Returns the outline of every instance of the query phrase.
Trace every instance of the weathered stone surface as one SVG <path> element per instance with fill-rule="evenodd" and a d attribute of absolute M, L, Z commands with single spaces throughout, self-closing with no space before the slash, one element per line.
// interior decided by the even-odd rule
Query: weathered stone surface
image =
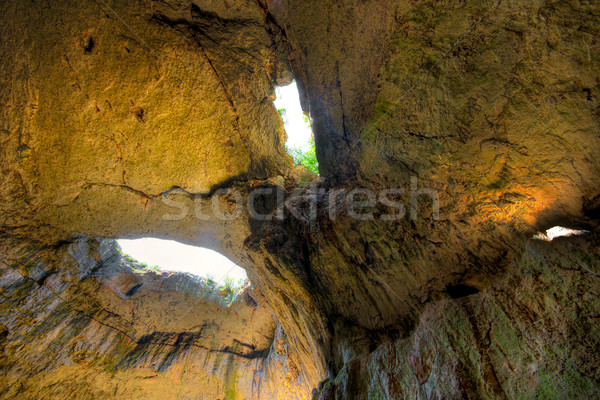
<path fill-rule="evenodd" d="M 131 398 L 162 399 L 171 397 L 186 398 L 301 398 L 309 389 L 287 347 L 285 336 L 264 304 L 264 298 L 251 292 L 243 294 L 231 305 L 224 304 L 195 277 L 178 273 L 134 273 L 130 263 L 116 251 L 114 241 L 82 240 L 52 251 L 52 262 L 24 248 L 19 252 L 8 250 L 4 241 L 1 261 L 2 357 L 1 397 L 70 399 L 75 398 Z"/>
<path fill-rule="evenodd" d="M 405 181 L 409 175 L 419 176 L 421 186 L 436 188 L 440 192 L 443 215 L 456 215 L 467 221 L 501 224 L 522 223 L 539 229 L 569 219 L 581 218 L 585 208 L 597 199 L 600 173 L 596 155 L 599 144 L 598 96 L 598 84 L 600 46 L 595 38 L 600 30 L 597 22 L 599 9 L 596 3 L 564 2 L 502 2 L 473 1 L 457 5 L 449 3 L 419 3 L 401 13 L 401 24 L 392 41 L 390 53 L 381 71 L 381 89 L 374 114 L 362 134 L 360 174 L 366 180 L 389 185 Z"/>
<path fill-rule="evenodd" d="M 311 112 L 325 182 L 304 192 L 299 202 L 318 196 L 319 219 L 312 226 L 293 219 L 262 226 L 248 242 L 268 297 L 278 310 L 288 308 L 287 316 L 281 318 L 286 330 L 304 339 L 304 356 L 325 366 L 331 376 L 355 355 L 366 354 L 385 341 L 411 331 L 430 302 L 486 289 L 512 268 L 512 260 L 522 254 L 529 236 L 555 225 L 597 227 L 600 132 L 597 97 L 588 94 L 598 92 L 599 25 L 592 21 L 599 9 L 596 3 L 563 2 L 555 3 L 505 2 L 303 2 L 290 0 L 273 2 L 271 10 L 286 32 L 291 45 L 294 69 L 305 93 L 305 108 Z M 326 215 L 334 189 L 352 190 L 357 185 L 377 191 L 393 188 L 405 189 L 401 198 L 407 216 L 396 221 L 360 221 L 342 212 L 335 219 Z M 410 189 L 432 188 L 439 197 L 439 221 L 427 195 L 421 197 L 415 214 L 411 208 Z M 426 362 L 413 360 L 413 366 L 425 380 Z M 389 212 L 389 208 L 369 204 L 376 218 Z M 357 84 L 371 83 L 357 94 Z"/>
<path fill-rule="evenodd" d="M 493 399 L 513 398 L 586 399 L 600 396 L 598 347 L 600 342 L 599 317 L 599 236 L 597 232 L 586 237 L 556 239 L 551 243 L 534 240 L 528 243 L 525 253 L 516 260 L 512 270 L 484 291 L 458 299 L 430 303 L 422 313 L 415 330 L 406 338 L 384 344 L 373 352 L 347 363 L 334 380 L 323 385 L 315 399 L 423 399 L 462 398 Z"/>
<path fill-rule="evenodd" d="M 389 41 L 395 28 L 395 10 L 402 2 L 386 1 L 363 1 L 355 0 L 339 2 L 281 0 L 269 2 L 269 9 L 284 29 L 292 50 L 290 58 L 299 85 L 304 94 L 304 107 L 311 115 L 321 174 L 331 178 L 345 178 L 355 174 L 357 166 L 355 141 L 373 112 L 379 89 L 380 69 L 389 50 Z"/>
<path fill-rule="evenodd" d="M 528 241 L 534 233 L 558 224 L 597 230 L 600 205 L 599 5 L 593 1 L 375 1 L 220 0 L 100 1 L 91 4 L 69 1 L 4 2 L 0 16 L 0 223 L 2 261 L 0 339 L 3 397 L 12 398 L 308 398 L 313 387 L 317 398 L 592 398 L 598 396 L 598 236 L 545 243 Z M 253 284 L 251 301 L 224 308 L 198 296 L 195 281 L 177 276 L 137 275 L 107 260 L 103 248 L 85 237 L 160 236 L 219 250 L 246 268 Z M 300 86 L 303 106 L 312 119 L 322 179 L 311 184 L 285 153 L 283 125 L 273 103 L 273 85 L 290 82 L 292 70 Z M 232 213 L 256 188 L 281 189 L 300 215 L 317 217 L 306 221 L 288 212 L 282 221 L 259 221 L 244 208 L 236 219 L 222 219 L 208 209 Z M 401 187 L 405 217 L 389 221 L 379 217 L 402 210 L 381 203 L 365 207 L 376 219 L 366 221 L 351 215 L 334 192 L 359 187 L 380 191 Z M 419 208 L 411 207 L 411 189 L 432 188 L 439 197 L 439 220 L 429 197 L 419 196 Z M 270 194 L 255 199 L 262 214 L 270 214 L 281 204 Z M 241 196 L 217 191 L 226 187 L 237 190 Z"/>
<path fill-rule="evenodd" d="M 166 211 L 160 195 L 171 192 L 208 194 L 227 182 L 267 178 L 290 172 L 291 158 L 285 154 L 283 125 L 273 105 L 272 76 L 285 67 L 277 50 L 280 39 L 269 31 L 262 9 L 256 2 L 208 2 L 200 7 L 189 1 L 182 2 L 100 1 L 92 4 L 64 1 L 42 2 L 38 5 L 14 1 L 2 5 L 1 93 L 2 208 L 5 226 L 22 226 L 30 219 L 71 232 L 103 236 L 112 236 L 152 231 L 164 235 L 173 231 L 160 220 Z M 185 235 L 192 237 L 199 234 L 190 222 Z"/>

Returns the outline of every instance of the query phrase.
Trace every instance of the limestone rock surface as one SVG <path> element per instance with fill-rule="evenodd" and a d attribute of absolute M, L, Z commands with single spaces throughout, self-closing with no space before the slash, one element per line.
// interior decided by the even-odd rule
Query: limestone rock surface
<path fill-rule="evenodd" d="M 600 217 L 600 5 L 597 1 L 415 0 L 98 0 L 90 3 L 67 0 L 4 0 L 0 8 L 0 398 L 95 398 L 306 399 L 314 399 L 598 398 L 598 221 Z M 201 280 L 180 274 L 137 273 L 110 245 L 115 237 L 165 237 L 219 251 L 247 270 L 251 284 L 240 300 L 229 306 L 203 292 Z M 275 86 L 288 83 L 297 80 L 304 110 L 310 116 L 322 175 L 318 178 L 295 166 L 285 151 L 284 125 L 273 103 Z M 590 231 L 587 235 L 544 242 L 531 237 L 555 225 Z M 348 194 L 358 188 L 352 207 L 347 208 Z"/>

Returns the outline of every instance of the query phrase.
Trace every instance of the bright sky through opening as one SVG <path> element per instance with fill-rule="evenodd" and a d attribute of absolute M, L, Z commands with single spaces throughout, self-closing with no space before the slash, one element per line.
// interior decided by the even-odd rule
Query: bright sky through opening
<path fill-rule="evenodd" d="M 276 87 L 276 100 L 273 102 L 278 110 L 285 109 L 285 115 L 282 116 L 285 128 L 288 138 L 286 143 L 289 148 L 300 148 L 306 150 L 309 148 L 308 143 L 312 136 L 310 125 L 305 121 L 304 114 L 301 107 L 298 89 L 295 80 L 289 85 L 281 87 Z"/>
<path fill-rule="evenodd" d="M 548 241 L 552 241 L 553 239 L 558 237 L 580 235 L 584 234 L 589 233 L 589 231 L 583 230 L 575 230 L 559 226 L 556 226 L 549 229 L 544 233 L 539 233 L 533 238 Z"/>
<path fill-rule="evenodd" d="M 117 240 L 124 253 L 129 255 L 140 262 L 145 263 L 149 266 L 158 265 L 161 270 L 185 272 L 204 277 L 210 277 L 216 281 L 221 283 L 228 277 L 236 281 L 247 278 L 246 271 L 221 254 L 212 250 L 183 244 L 172 240 L 165 240 L 152 238 L 134 239 L 135 240 L 123 239 Z"/>

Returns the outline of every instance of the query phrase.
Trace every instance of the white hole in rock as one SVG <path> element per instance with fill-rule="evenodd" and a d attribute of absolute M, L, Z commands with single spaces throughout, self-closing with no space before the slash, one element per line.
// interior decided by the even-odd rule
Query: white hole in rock
<path fill-rule="evenodd" d="M 288 137 L 287 142 L 287 146 L 291 148 L 305 148 L 312 137 L 312 132 L 309 123 L 302 110 L 300 102 L 298 89 L 295 81 L 289 85 L 280 87 L 276 87 L 276 99 L 274 103 L 276 107 L 282 116 Z"/>
<path fill-rule="evenodd" d="M 274 104 L 282 118 L 287 135 L 286 148 L 287 152 L 294 158 L 295 164 L 300 164 L 304 165 L 309 169 L 318 174 L 318 165 L 315 154 L 315 146 L 309 117 L 305 115 L 301 107 L 299 94 L 296 82 L 294 81 L 289 85 L 280 87 L 276 87 L 276 98 Z"/>
<path fill-rule="evenodd" d="M 566 236 L 580 235 L 584 234 L 589 233 L 589 231 L 583 230 L 576 230 L 559 226 L 556 226 L 549 229 L 544 233 L 539 233 L 532 238 L 537 239 L 548 241 L 552 241 L 554 238 Z"/>
<path fill-rule="evenodd" d="M 247 279 L 246 271 L 221 254 L 212 250 L 183 244 L 176 241 L 151 238 L 144 238 L 140 239 L 121 239 L 117 240 L 123 252 L 140 262 L 152 266 L 158 266 L 159 270 L 185 272 L 212 279 L 219 283 L 229 279 L 235 282 Z"/>

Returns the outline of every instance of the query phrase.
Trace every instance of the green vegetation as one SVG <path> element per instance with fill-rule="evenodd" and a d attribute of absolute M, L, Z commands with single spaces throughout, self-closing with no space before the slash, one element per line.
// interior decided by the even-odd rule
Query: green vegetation
<path fill-rule="evenodd" d="M 190 274 L 194 277 L 202 288 L 199 292 L 199 295 L 208 301 L 212 301 L 224 306 L 230 306 L 239 296 L 248 283 L 248 279 L 240 279 L 236 281 L 232 278 L 226 276 L 222 281 L 217 281 L 211 276 L 205 277 L 201 277 Z M 164 270 L 158 265 L 150 265 L 139 261 L 124 252 L 117 243 L 117 251 L 121 256 L 121 266 L 128 267 L 135 273 L 159 272 L 169 272 Z"/>
<path fill-rule="evenodd" d="M 284 124 L 287 124 L 287 116 L 286 109 L 284 108 L 278 108 L 277 110 L 281 117 Z"/>
<path fill-rule="evenodd" d="M 132 270 L 137 273 L 142 273 L 148 271 L 158 271 L 162 268 L 157 265 L 152 265 L 150 266 L 146 263 L 137 261 L 137 260 L 128 254 L 124 253 L 119 249 L 119 252 L 125 260 L 129 263 Z"/>
<path fill-rule="evenodd" d="M 145 263 L 141 262 L 143 263 L 138 263 L 139 266 L 140 264 L 140 268 L 132 268 L 137 272 L 143 272 L 149 270 L 153 271 L 157 271 L 161 270 L 161 267 L 157 265 L 152 265 L 150 266 L 146 263 Z"/>
<path fill-rule="evenodd" d="M 236 281 L 233 278 L 227 277 L 221 282 L 217 282 L 211 277 L 204 278 L 202 276 L 200 279 L 204 288 L 203 294 L 205 299 L 215 301 L 220 304 L 228 306 L 236 300 L 248 281 L 243 279 Z"/>
<path fill-rule="evenodd" d="M 235 400 L 238 398 L 237 387 L 237 381 L 238 379 L 237 374 L 237 370 L 234 363 L 230 361 L 227 369 L 226 376 L 226 385 L 225 396 L 224 400 Z"/>
<path fill-rule="evenodd" d="M 294 165 L 302 165 L 314 173 L 319 174 L 319 169 L 318 162 L 316 156 L 316 152 L 314 140 L 311 138 L 308 143 L 308 149 L 306 150 L 299 148 L 288 148 L 286 145 L 286 151 L 291 155 L 294 160 Z"/>
<path fill-rule="evenodd" d="M 290 148 L 286 144 L 285 148 L 287 153 L 291 155 L 294 161 L 294 165 L 301 165 L 318 175 L 319 171 L 318 162 L 316 156 L 316 152 L 314 139 L 310 138 L 306 146 Z M 287 112 L 285 108 L 279 108 L 278 111 L 284 123 L 288 125 Z M 310 122 L 307 115 L 303 113 L 303 119 L 307 129 L 310 129 Z"/>
<path fill-rule="evenodd" d="M 104 358 L 104 359 L 101 363 L 101 365 L 104 371 L 109 374 L 115 374 L 117 371 L 117 366 L 118 362 L 116 357 L 108 356 Z"/>

